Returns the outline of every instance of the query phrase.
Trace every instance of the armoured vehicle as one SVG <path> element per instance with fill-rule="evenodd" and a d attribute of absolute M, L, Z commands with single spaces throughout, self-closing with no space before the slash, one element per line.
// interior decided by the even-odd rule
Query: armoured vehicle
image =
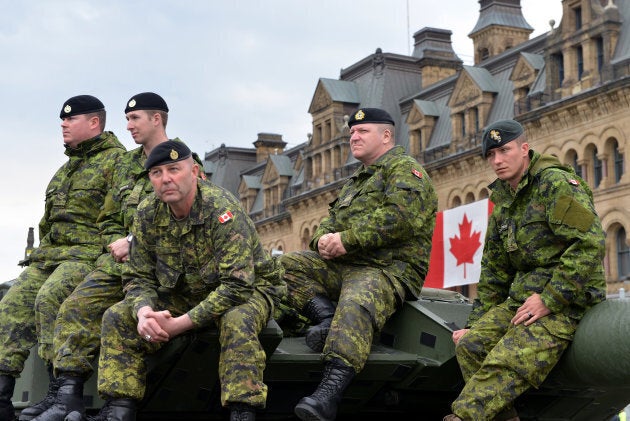
<path fill-rule="evenodd" d="M 425 288 L 420 300 L 406 302 L 401 310 L 385 326 L 373 348 L 365 369 L 357 376 L 346 392 L 339 410 L 338 419 L 378 419 L 389 417 L 423 420 L 439 420 L 450 412 L 449 405 L 464 384 L 455 357 L 451 333 L 465 324 L 471 305 L 463 295 L 449 291 Z M 599 304 L 588 312 L 578 328 L 574 341 L 550 376 L 539 389 L 527 391 L 515 404 L 521 420 L 565 420 L 586 421 L 609 420 L 630 402 L 630 299 L 611 299 Z M 217 331 L 206 330 L 176 338 L 150 360 L 149 389 L 138 416 L 140 420 L 227 419 L 229 414 L 220 407 L 217 367 L 219 348 Z M 321 376 L 322 365 L 319 354 L 312 352 L 306 345 L 302 336 L 287 337 L 275 321 L 271 321 L 260 336 L 268 357 L 265 380 L 269 387 L 267 408 L 258 413 L 258 419 L 294 419 L 293 408 L 300 398 L 313 392 Z M 15 408 L 22 408 L 41 399 L 47 389 L 47 375 L 43 364 L 32 351 L 23 375 L 17 382 L 14 398 Z M 96 393 L 96 380 L 94 375 L 85 387 L 86 403 L 92 412 L 103 404 Z"/>

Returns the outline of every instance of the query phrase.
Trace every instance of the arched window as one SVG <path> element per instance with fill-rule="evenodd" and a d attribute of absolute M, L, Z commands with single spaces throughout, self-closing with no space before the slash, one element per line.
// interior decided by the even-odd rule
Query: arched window
<path fill-rule="evenodd" d="M 592 156 L 594 175 L 594 183 L 593 187 L 596 188 L 600 183 L 602 179 L 602 161 L 598 158 L 597 154 L 598 156 L 597 148 L 594 148 L 592 152 Z"/>
<path fill-rule="evenodd" d="M 620 279 L 623 279 L 630 276 L 630 249 L 627 244 L 626 232 L 624 228 L 620 228 L 617 232 L 616 240 L 617 246 L 618 275 Z"/>
<path fill-rule="evenodd" d="M 461 205 L 462 203 L 461 198 L 459 196 L 455 196 L 452 201 L 452 205 L 451 208 L 457 207 Z"/>
<path fill-rule="evenodd" d="M 624 166 L 623 155 L 619 151 L 617 140 L 614 143 L 614 171 L 615 183 L 619 183 L 624 172 Z"/>
<path fill-rule="evenodd" d="M 582 177 L 582 168 L 578 163 L 578 156 L 576 151 L 572 149 L 567 152 L 566 159 L 565 163 L 571 166 L 574 170 L 578 176 Z"/>

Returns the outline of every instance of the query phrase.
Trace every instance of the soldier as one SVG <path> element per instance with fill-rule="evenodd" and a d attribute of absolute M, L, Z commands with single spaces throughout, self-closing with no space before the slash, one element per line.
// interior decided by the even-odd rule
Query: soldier
<path fill-rule="evenodd" d="M 29 420 L 37 416 L 36 421 L 63 421 L 66 415 L 74 411 L 84 414 L 83 391 L 83 382 L 92 375 L 92 362 L 100 346 L 101 318 L 106 309 L 124 298 L 122 287 L 122 263 L 127 261 L 129 248 L 128 236 L 136 209 L 141 200 L 153 191 L 144 166 L 147 157 L 155 146 L 168 140 L 165 129 L 168 117 L 168 106 L 162 97 L 152 92 L 145 92 L 133 96 L 126 103 L 125 114 L 128 122 L 127 127 L 139 147 L 124 154 L 117 167 L 114 187 L 106 198 L 104 209 L 99 218 L 101 230 L 106 239 L 109 251 L 100 257 L 96 267 L 64 302 L 58 312 L 54 341 L 55 360 L 54 367 L 57 385 L 64 386 L 41 402 L 22 411 L 20 420 Z"/>
<path fill-rule="evenodd" d="M 0 302 L 0 420 L 14 420 L 14 410 L 11 402 L 16 378 L 22 371 L 30 349 L 39 342 L 38 353 L 48 366 L 51 379 L 51 389 L 57 387 L 52 376 L 53 342 L 54 322 L 60 305 L 92 268 L 96 259 L 103 253 L 106 245 L 99 234 L 97 219 L 103 205 L 106 193 L 111 189 L 116 161 L 125 149 L 113 133 L 104 131 L 106 115 L 102 102 L 91 95 L 81 95 L 70 98 L 63 104 L 60 114 L 63 139 L 69 160 L 55 173 L 46 190 L 45 211 L 39 225 L 40 244 L 30 255 L 27 268 L 20 274 L 15 283 Z"/>
<path fill-rule="evenodd" d="M 513 401 L 530 387 L 538 387 L 545 379 L 571 341 L 578 323 L 588 309 L 605 298 L 605 281 L 602 262 L 604 254 L 604 236 L 600 221 L 594 209 L 592 193 L 585 182 L 575 174 L 572 168 L 561 165 L 557 158 L 530 150 L 522 126 L 514 120 L 502 120 L 490 125 L 483 133 L 482 153 L 499 178 L 489 186 L 492 191 L 491 199 L 495 206 L 488 225 L 477 297 L 465 328 L 453 333 L 457 356 L 466 384 L 452 406 L 453 414 L 446 416 L 444 421 L 519 420 Z"/>
<path fill-rule="evenodd" d="M 406 154 L 401 146 L 395 146 L 393 119 L 385 110 L 373 108 L 364 108 L 356 111 L 349 120 L 351 152 L 363 165 L 352 175 L 330 207 L 328 216 L 322 220 L 310 243 L 311 250 L 286 254 L 281 257 L 289 292 L 288 299 L 291 306 L 299 310 L 315 324 L 306 334 L 306 344 L 315 351 L 323 352 L 324 366 L 323 378 L 313 394 L 300 400 L 295 409 L 296 416 L 304 420 L 331 420 L 335 418 L 338 404 L 346 387 L 363 367 L 369 355 L 374 335 L 405 300 L 415 300 L 419 295 L 427 271 L 437 207 L 437 197 L 428 175 L 418 162 Z"/>
<path fill-rule="evenodd" d="M 199 167 L 192 159 L 190 149 L 181 142 L 167 141 L 155 147 L 144 164 L 155 192 L 139 205 L 131 230 L 133 237 L 129 261 L 123 269 L 125 299 L 109 308 L 103 316 L 98 388 L 106 403 L 96 419 L 126 421 L 135 419 L 136 404 L 144 395 L 146 383 L 146 368 L 144 357 L 157 351 L 172 338 L 193 329 L 218 326 L 221 346 L 219 369 L 222 405 L 230 407 L 232 420 L 255 420 L 255 408 L 263 408 L 266 402 L 267 386 L 262 382 L 266 356 L 257 337 L 272 313 L 275 301 L 285 294 L 286 288 L 281 277 L 281 270 L 264 250 L 252 222 L 230 193 L 198 177 Z"/>

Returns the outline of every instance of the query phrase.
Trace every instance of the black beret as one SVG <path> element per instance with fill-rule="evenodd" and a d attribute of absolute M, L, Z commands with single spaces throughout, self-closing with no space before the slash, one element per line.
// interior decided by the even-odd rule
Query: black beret
<path fill-rule="evenodd" d="M 144 166 L 147 170 L 153 167 L 177 162 L 191 157 L 192 153 L 191 151 L 183 142 L 179 141 L 168 140 L 159 144 L 152 150 L 147 159 Z"/>
<path fill-rule="evenodd" d="M 495 148 L 499 147 L 519 137 L 524 131 L 524 130 L 521 124 L 514 120 L 509 119 L 507 120 L 501 120 L 493 123 L 486 127 L 484 130 L 482 138 L 482 155 L 484 158 L 489 150 Z"/>
<path fill-rule="evenodd" d="M 132 96 L 127 103 L 125 110 L 125 114 L 131 111 L 140 110 L 158 110 L 166 112 L 170 111 L 164 99 L 160 95 L 150 92 L 145 92 Z"/>
<path fill-rule="evenodd" d="M 60 118 L 70 117 L 71 116 L 91 113 L 104 110 L 104 104 L 97 98 L 90 95 L 80 95 L 69 98 L 63 105 L 60 112 Z"/>
<path fill-rule="evenodd" d="M 394 125 L 394 122 L 390 114 L 386 111 L 381 109 L 375 108 L 361 108 L 354 113 L 350 118 L 348 125 L 350 127 L 357 124 L 368 123 L 372 123 L 389 124 Z"/>

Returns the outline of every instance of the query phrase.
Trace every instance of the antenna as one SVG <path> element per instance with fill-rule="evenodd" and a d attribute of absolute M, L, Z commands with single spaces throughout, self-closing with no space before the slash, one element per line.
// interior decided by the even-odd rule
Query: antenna
<path fill-rule="evenodd" d="M 408 55 L 411 55 L 410 46 L 411 46 L 410 39 L 411 39 L 410 34 L 410 23 L 409 4 L 409 0 L 406 1 L 407 22 L 407 41 L 408 51 Z"/>

